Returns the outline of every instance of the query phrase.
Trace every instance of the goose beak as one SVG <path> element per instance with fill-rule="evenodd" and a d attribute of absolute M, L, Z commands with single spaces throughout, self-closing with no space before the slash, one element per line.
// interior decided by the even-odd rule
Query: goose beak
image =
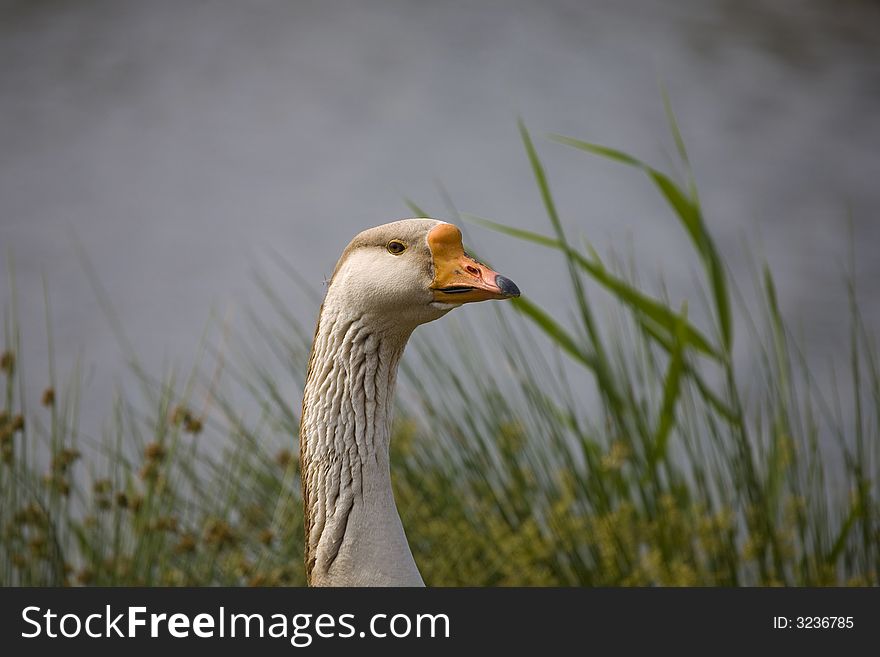
<path fill-rule="evenodd" d="M 462 243 L 460 230 L 452 224 L 442 223 L 432 229 L 427 236 L 428 245 L 432 254 L 434 269 L 434 277 L 431 287 L 436 302 L 459 304 L 495 299 L 503 299 L 521 296 L 518 287 L 509 279 L 499 274 L 483 264 L 478 262 L 465 253 Z"/>

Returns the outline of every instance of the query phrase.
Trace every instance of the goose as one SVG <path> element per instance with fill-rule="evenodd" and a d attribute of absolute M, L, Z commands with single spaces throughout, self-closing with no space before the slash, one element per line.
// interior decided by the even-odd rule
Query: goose
<path fill-rule="evenodd" d="M 465 253 L 460 230 L 450 223 L 427 218 L 412 218 L 381 225 L 359 233 L 344 250 L 329 281 L 319 314 L 304 387 L 300 432 L 300 455 L 305 531 L 305 566 L 308 583 L 313 586 L 425 586 L 408 544 L 393 495 L 389 461 L 389 445 L 397 368 L 409 337 L 417 326 L 436 320 L 465 303 L 519 297 L 517 285 Z"/>

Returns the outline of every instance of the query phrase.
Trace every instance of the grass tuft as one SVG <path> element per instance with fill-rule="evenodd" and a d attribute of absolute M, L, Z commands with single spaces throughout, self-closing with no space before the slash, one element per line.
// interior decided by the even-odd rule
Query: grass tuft
<path fill-rule="evenodd" d="M 711 310 L 706 322 L 639 283 L 636 271 L 569 241 L 539 153 L 523 121 L 518 125 L 526 157 L 547 214 L 547 228 L 520 229 L 468 214 L 464 218 L 504 235 L 561 254 L 567 269 L 572 319 L 551 316 L 542 300 L 523 297 L 496 309 L 493 345 L 482 344 L 467 316 L 446 319 L 454 350 L 416 337 L 401 371 L 402 392 L 391 446 L 396 499 L 417 561 L 427 583 L 439 585 L 877 585 L 880 574 L 880 372 L 875 345 L 861 319 L 854 285 L 849 283 L 851 333 L 845 360 L 852 400 L 849 409 L 827 392 L 836 382 L 818 381 L 781 311 L 769 263 L 756 281 L 760 301 L 750 309 L 738 297 L 702 209 L 681 133 L 664 94 L 670 127 L 687 184 L 619 150 L 556 134 L 553 141 L 644 172 L 687 235 L 702 266 L 700 286 Z M 256 285 L 271 313 L 250 311 L 250 327 L 235 338 L 221 325 L 218 339 L 202 336 L 195 369 L 184 377 L 172 369 L 157 378 L 133 351 L 92 268 L 86 267 L 140 386 L 116 397 L 101 436 L 86 435 L 78 428 L 83 376 L 79 365 L 62 382 L 52 360 L 38 407 L 27 407 L 14 290 L 0 354 L 0 582 L 4 585 L 303 585 L 302 513 L 296 444 L 298 405 L 320 295 L 306 285 L 312 304 L 298 316 L 260 274 Z M 735 317 L 745 344 L 754 362 L 736 364 L 732 354 Z M 294 289 L 305 285 L 293 267 L 278 262 Z M 406 201 L 413 214 L 427 214 L 414 201 Z"/>

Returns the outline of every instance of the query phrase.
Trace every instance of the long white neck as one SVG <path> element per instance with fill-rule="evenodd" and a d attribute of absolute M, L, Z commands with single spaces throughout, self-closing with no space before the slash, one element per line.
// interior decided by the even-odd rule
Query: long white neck
<path fill-rule="evenodd" d="M 304 394 L 300 441 L 306 536 L 306 570 L 310 585 L 332 586 L 424 586 L 411 553 L 393 497 L 389 464 L 389 444 L 394 391 L 398 364 L 411 331 L 379 325 L 369 317 L 355 315 L 335 309 L 328 298 L 319 318 Z"/>

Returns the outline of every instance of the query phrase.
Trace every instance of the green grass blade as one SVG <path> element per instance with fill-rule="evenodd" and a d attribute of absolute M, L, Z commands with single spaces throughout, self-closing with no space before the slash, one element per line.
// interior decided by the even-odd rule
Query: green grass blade
<path fill-rule="evenodd" d="M 515 228 L 480 217 L 466 214 L 465 218 L 475 223 L 510 236 L 564 252 L 582 269 L 595 280 L 613 294 L 618 300 L 650 318 L 670 333 L 674 332 L 679 319 L 676 313 L 662 303 L 638 290 L 624 280 L 611 274 L 599 260 L 590 260 L 583 255 L 566 247 L 559 240 L 534 232 Z M 705 336 L 689 322 L 684 327 L 686 343 L 708 356 L 719 359 L 720 355 Z"/>
<path fill-rule="evenodd" d="M 539 158 L 530 134 L 523 121 L 519 119 L 518 126 L 525 149 L 548 216 L 561 243 L 567 244 L 562 224 L 557 211 L 543 166 Z"/>
<path fill-rule="evenodd" d="M 715 302 L 722 338 L 726 351 L 730 353 L 733 343 L 733 329 L 729 295 L 725 271 L 720 258 L 712 245 L 711 252 L 710 273 L 713 295 Z"/>
<path fill-rule="evenodd" d="M 676 334 L 680 323 L 685 322 L 682 328 L 683 342 L 701 352 L 716 359 L 720 357 L 718 352 L 701 332 L 661 302 L 645 294 L 624 280 L 610 273 L 601 262 L 589 261 L 581 255 L 575 259 L 593 278 L 616 296 L 619 300 L 652 320 L 671 334 Z"/>
<path fill-rule="evenodd" d="M 635 158 L 621 151 L 597 144 L 557 134 L 551 134 L 550 137 L 553 140 L 593 154 L 625 164 L 639 168 L 644 168 L 646 165 Z"/>
<path fill-rule="evenodd" d="M 685 361 L 684 366 L 684 371 L 695 384 L 701 396 L 710 406 L 730 423 L 735 423 L 739 422 L 739 416 L 713 391 L 696 370 Z M 636 320 L 642 330 L 663 348 L 666 352 L 671 354 L 674 349 L 673 341 L 665 332 L 660 330 L 654 323 L 643 317 L 636 315 Z"/>
<path fill-rule="evenodd" d="M 679 218 L 701 255 L 705 257 L 705 252 L 707 247 L 699 209 L 670 177 L 655 169 L 643 164 L 642 167 L 653 181 L 670 206 Z"/>
<path fill-rule="evenodd" d="M 408 197 L 404 197 L 404 202 L 409 210 L 413 213 L 415 217 L 425 218 L 430 216 L 425 210 L 414 201 Z"/>
<path fill-rule="evenodd" d="M 669 96 L 665 86 L 661 84 L 661 94 L 664 110 L 669 128 L 676 146 L 680 159 L 687 165 L 689 165 L 689 160 L 686 148 L 676 119 L 673 112 Z"/>
<path fill-rule="evenodd" d="M 593 347 L 595 367 L 594 371 L 602 393 L 618 413 L 621 409 L 620 397 L 614 377 L 606 356 L 607 352 L 587 301 L 587 297 L 575 262 L 572 256 L 575 252 L 569 245 L 551 193 L 545 172 L 530 135 L 530 134 L 521 118 L 518 125 L 522 141 L 543 200 L 547 214 L 556 233 L 559 242 L 563 245 L 574 294 L 584 327 Z"/>
<path fill-rule="evenodd" d="M 555 320 L 545 311 L 527 299 L 521 297 L 513 300 L 513 306 L 515 310 L 528 318 L 533 322 L 564 351 L 581 363 L 592 369 L 596 367 L 595 359 L 585 353 L 570 334 Z"/>
<path fill-rule="evenodd" d="M 863 514 L 861 506 L 857 500 L 853 500 L 850 510 L 843 523 L 831 549 L 825 559 L 828 564 L 836 564 L 839 558 L 847 544 L 847 539 L 857 519 Z"/>
<path fill-rule="evenodd" d="M 725 349 L 729 353 L 733 341 L 732 318 L 725 272 L 719 255 L 704 223 L 698 201 L 687 194 L 668 176 L 660 171 L 633 157 L 619 151 L 585 141 L 559 135 L 551 135 L 552 139 L 563 144 L 640 169 L 647 174 L 672 208 L 686 230 L 703 262 L 709 278 L 721 334 Z"/>
<path fill-rule="evenodd" d="M 654 439 L 654 446 L 650 461 L 652 467 L 666 456 L 669 436 L 675 423 L 676 407 L 681 390 L 681 382 L 684 365 L 683 349 L 684 345 L 684 325 L 687 314 L 687 306 L 685 302 L 676 325 L 675 338 L 663 387 L 663 397 L 658 426 Z"/>
<path fill-rule="evenodd" d="M 525 241 L 527 241 L 547 247 L 563 251 L 565 250 L 562 244 L 557 239 L 543 235 L 539 233 L 527 230 L 515 228 L 483 217 L 467 213 L 463 213 L 463 217 L 469 221 L 503 234 Z"/>
<path fill-rule="evenodd" d="M 670 98 L 665 85 L 661 82 L 660 87 L 661 95 L 668 126 L 676 146 L 679 156 L 685 167 L 688 181 L 688 189 L 690 196 L 698 206 L 699 204 L 699 197 L 695 179 L 683 137 L 673 110 Z"/>

